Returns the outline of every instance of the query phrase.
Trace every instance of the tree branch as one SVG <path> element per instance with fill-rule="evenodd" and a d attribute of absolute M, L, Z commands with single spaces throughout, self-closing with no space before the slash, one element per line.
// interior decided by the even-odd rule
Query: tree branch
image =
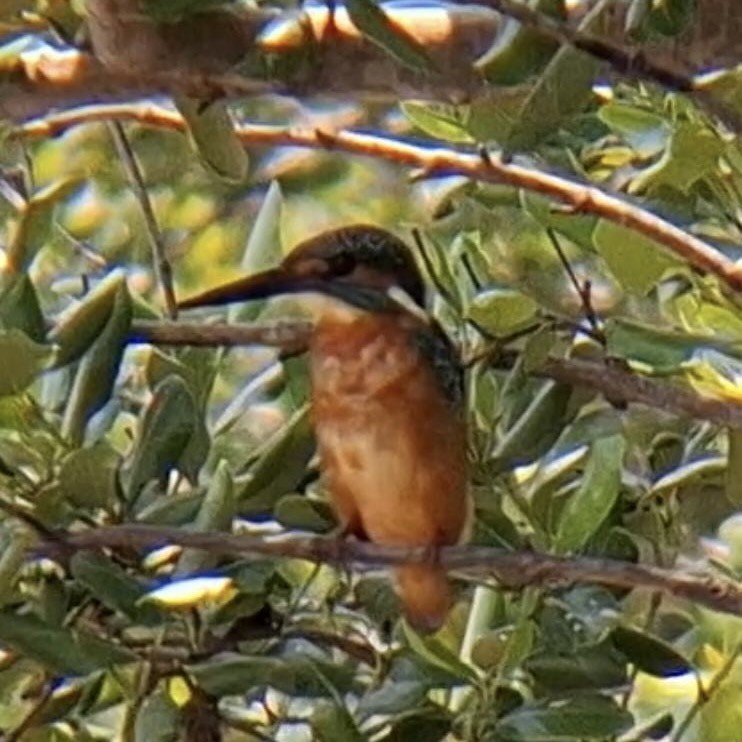
<path fill-rule="evenodd" d="M 702 396 L 691 389 L 667 381 L 644 376 L 618 365 L 584 360 L 551 358 L 533 373 L 563 383 L 595 389 L 613 402 L 635 403 L 742 430 L 742 402 Z M 205 347 L 250 345 L 257 344 L 275 347 L 289 354 L 300 352 L 306 348 L 312 328 L 311 322 L 287 321 L 267 325 L 171 323 L 139 322 L 133 324 L 128 342 L 161 345 L 189 345 Z M 499 354 L 493 365 L 509 369 L 514 361 L 512 354 Z"/>
<path fill-rule="evenodd" d="M 581 31 L 542 13 L 522 2 L 511 0 L 480 0 L 484 4 L 513 19 L 543 36 L 564 45 L 568 45 L 605 63 L 622 76 L 640 81 L 654 82 L 661 87 L 690 95 L 702 107 L 717 117 L 734 131 L 739 131 L 742 125 L 739 115 L 707 92 L 697 86 L 694 74 L 652 61 L 645 54 L 643 50 L 618 45 L 606 39 Z"/>
<path fill-rule="evenodd" d="M 88 23 L 96 57 L 70 49 L 23 53 L 14 78 L 5 82 L 0 99 L 0 115 L 18 120 L 59 105 L 78 105 L 93 98 L 99 101 L 126 97 L 184 93 L 205 99 L 240 97 L 260 91 L 281 90 L 299 95 L 352 93 L 356 96 L 427 97 L 465 101 L 487 89 L 487 82 L 474 64 L 494 41 L 504 15 L 561 44 L 568 44 L 608 65 L 622 76 L 648 81 L 690 95 L 730 127 L 739 131 L 740 115 L 697 84 L 693 73 L 647 57 L 643 50 L 614 43 L 608 39 L 621 31 L 620 13 L 608 25 L 602 37 L 580 31 L 513 0 L 489 0 L 430 8 L 421 21 L 421 10 L 392 6 L 384 8 L 391 22 L 422 45 L 430 55 L 434 68 L 423 73 L 406 68 L 359 34 L 342 7 L 336 10 L 334 24 L 324 5 L 306 6 L 298 13 L 248 7 L 216 8 L 161 24 L 140 10 L 139 0 L 89 0 Z M 293 58 L 291 65 L 277 66 L 269 63 L 269 58 Z M 253 77 L 231 72 L 239 62 Z M 76 58 L 74 74 L 59 75 Z M 734 34 L 728 33 L 727 46 L 733 45 Z"/>
<path fill-rule="evenodd" d="M 136 322 L 132 326 L 128 341 L 135 344 L 146 343 L 157 345 L 211 347 L 228 346 L 261 345 L 275 347 L 287 353 L 298 352 L 306 348 L 312 328 L 312 323 L 296 320 L 265 324 L 217 324 Z"/>
<path fill-rule="evenodd" d="M 170 527 L 130 524 L 97 528 L 65 535 L 54 541 L 42 541 L 33 548 L 37 555 L 53 555 L 59 551 L 61 541 L 67 549 L 122 548 L 137 551 L 148 550 L 170 544 L 205 550 L 211 554 L 230 555 L 254 555 L 297 558 L 338 565 L 354 565 L 367 568 L 387 567 L 407 563 L 422 563 L 434 560 L 448 570 L 471 574 L 493 576 L 504 587 L 517 589 L 527 586 L 562 587 L 577 583 L 598 584 L 614 588 L 659 590 L 721 612 L 742 616 L 742 587 L 735 583 L 710 574 L 686 574 L 680 571 L 606 559 L 585 557 L 566 558 L 528 551 L 512 552 L 485 546 L 453 546 L 440 548 L 436 553 L 429 548 L 409 548 L 382 546 L 365 542 L 310 536 L 258 537 L 211 532 L 192 532 Z"/>
<path fill-rule="evenodd" d="M 376 158 L 423 170 L 427 175 L 460 174 L 479 181 L 502 183 L 543 194 L 567 205 L 572 211 L 594 214 L 633 230 L 657 242 L 698 269 L 715 275 L 736 291 L 742 290 L 742 268 L 699 238 L 633 203 L 588 184 L 581 183 L 533 168 L 503 161 L 494 153 L 477 153 L 438 146 L 426 146 L 394 138 L 349 131 L 330 131 L 266 125 L 242 124 L 237 129 L 237 135 L 246 146 L 294 146 L 335 151 Z M 77 124 L 115 119 L 128 120 L 178 131 L 184 130 L 184 122 L 178 114 L 158 106 L 107 105 L 87 107 L 60 113 L 26 123 L 15 130 L 16 135 L 30 138 L 49 137 Z"/>

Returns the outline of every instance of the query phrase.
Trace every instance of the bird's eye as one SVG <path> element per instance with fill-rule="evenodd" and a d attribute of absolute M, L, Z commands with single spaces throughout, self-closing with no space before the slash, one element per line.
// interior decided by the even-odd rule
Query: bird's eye
<path fill-rule="evenodd" d="M 329 272 L 334 276 L 338 277 L 345 276 L 351 273 L 355 270 L 357 263 L 355 257 L 345 252 L 341 252 L 333 256 L 329 262 Z"/>

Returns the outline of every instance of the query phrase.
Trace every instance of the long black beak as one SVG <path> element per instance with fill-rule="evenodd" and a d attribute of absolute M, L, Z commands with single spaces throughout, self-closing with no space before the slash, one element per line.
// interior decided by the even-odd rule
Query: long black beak
<path fill-rule="evenodd" d="M 178 303 L 178 309 L 189 309 L 208 306 L 215 306 L 267 298 L 281 294 L 308 293 L 312 292 L 328 295 L 352 305 L 368 311 L 398 311 L 399 307 L 389 297 L 386 292 L 378 289 L 351 284 L 314 276 L 295 276 L 280 267 L 242 278 L 213 288 Z"/>
<path fill-rule="evenodd" d="M 215 306 L 267 298 L 275 295 L 317 290 L 318 280 L 293 276 L 280 268 L 276 268 L 238 279 L 234 281 L 215 287 L 178 303 L 179 309 L 188 309 L 206 306 Z"/>

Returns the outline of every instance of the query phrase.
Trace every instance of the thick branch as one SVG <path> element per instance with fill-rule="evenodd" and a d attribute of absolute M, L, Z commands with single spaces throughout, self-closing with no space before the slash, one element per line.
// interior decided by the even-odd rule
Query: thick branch
<path fill-rule="evenodd" d="M 242 124 L 236 132 L 245 145 L 279 146 L 284 145 L 333 150 L 381 159 L 420 169 L 430 175 L 461 174 L 476 180 L 507 184 L 543 194 L 568 205 L 575 212 L 592 213 L 636 231 L 664 246 L 696 268 L 716 275 L 734 290 L 742 290 L 742 268 L 699 238 L 633 203 L 589 185 L 521 165 L 502 161 L 495 154 L 466 152 L 450 148 L 425 146 L 393 138 L 348 131 L 335 132 L 264 125 Z M 157 106 L 110 105 L 89 107 L 61 113 L 27 123 L 16 130 L 16 134 L 31 138 L 50 137 L 76 124 L 115 119 L 136 121 L 164 128 L 183 130 L 184 122 L 178 114 Z"/>
<path fill-rule="evenodd" d="M 565 586 L 575 583 L 589 583 L 624 589 L 642 588 L 662 591 L 721 612 L 742 615 L 742 586 L 711 575 L 695 575 L 654 567 L 605 559 L 584 557 L 566 558 L 528 551 L 514 552 L 484 546 L 457 546 L 441 548 L 437 554 L 426 548 L 386 547 L 364 542 L 309 536 L 291 536 L 267 538 L 227 534 L 220 532 L 189 532 L 174 528 L 130 524 L 98 528 L 59 537 L 36 546 L 35 553 L 55 555 L 63 544 L 66 549 L 122 548 L 143 551 L 169 544 L 205 550 L 212 554 L 231 555 L 257 555 L 298 558 L 339 565 L 354 565 L 368 568 L 434 560 L 449 570 L 495 577 L 504 587 L 517 588 L 536 585 L 548 587 Z"/>
<path fill-rule="evenodd" d="M 560 23 L 514 0 L 487 0 L 422 9 L 391 5 L 385 9 L 392 23 L 414 38 L 428 52 L 433 66 L 427 71 L 408 69 L 360 35 L 340 5 L 331 19 L 324 5 L 305 6 L 301 13 L 288 12 L 279 16 L 276 10 L 239 6 L 211 9 L 173 22 L 157 23 L 144 12 L 140 0 L 89 0 L 88 21 L 96 58 L 80 54 L 74 75 L 58 75 L 75 50 L 41 52 L 42 59 L 35 59 L 35 53 L 24 53 L 21 59 L 47 63 L 33 65 L 5 83 L 0 98 L 0 116 L 19 120 L 59 105 L 73 106 L 92 99 L 97 101 L 187 92 L 201 98 L 250 96 L 256 89 L 281 90 L 298 95 L 334 94 L 388 98 L 417 97 L 468 101 L 489 88 L 475 63 L 494 41 L 502 13 L 562 44 L 568 44 L 598 59 L 622 75 L 650 81 L 691 95 L 734 128 L 739 128 L 739 116 L 696 86 L 691 71 L 680 71 L 670 63 L 651 60 L 640 50 L 608 41 L 621 33 L 621 17 L 612 18 L 601 37 L 581 33 L 568 23 Z M 245 74 L 229 74 L 238 63 Z M 729 34 L 724 43 L 729 47 L 734 34 Z M 704 43 L 703 35 L 693 42 L 698 46 Z M 286 64 L 273 64 L 276 59 L 286 60 Z"/>

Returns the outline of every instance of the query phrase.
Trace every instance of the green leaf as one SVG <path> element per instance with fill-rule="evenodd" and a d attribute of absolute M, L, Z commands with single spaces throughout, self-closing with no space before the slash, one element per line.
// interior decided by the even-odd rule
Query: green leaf
<path fill-rule="evenodd" d="M 659 476 L 653 483 L 651 489 L 652 495 L 675 490 L 680 487 L 687 487 L 694 483 L 701 483 L 727 472 L 729 477 L 735 466 L 722 455 L 708 456 L 688 461 Z"/>
<path fill-rule="evenodd" d="M 695 88 L 700 92 L 710 94 L 734 115 L 738 116 L 742 115 L 742 65 L 730 68 L 717 70 L 698 76 L 694 79 Z"/>
<path fill-rule="evenodd" d="M 547 451 L 560 435 L 566 421 L 565 415 L 568 411 L 568 403 L 572 393 L 571 386 L 547 382 L 542 384 L 525 409 L 513 418 L 513 424 L 499 440 L 491 455 L 491 461 L 498 471 L 504 471 L 512 467 L 530 463 Z"/>
<path fill-rule="evenodd" d="M 11 647 L 22 654 L 39 662 L 52 671 L 72 675 L 83 675 L 120 664 L 137 661 L 137 656 L 121 647 L 106 641 L 86 632 L 54 627 L 44 623 L 32 615 L 20 615 L 7 610 L 0 612 L 0 642 Z"/>
<path fill-rule="evenodd" d="M 71 177 L 55 182 L 34 194 L 21 210 L 16 221 L 11 224 L 6 251 L 8 273 L 17 274 L 26 272 L 38 252 L 48 240 L 53 221 L 55 207 L 77 189 L 80 183 L 80 177 Z"/>
<path fill-rule="evenodd" d="M 59 474 L 59 483 L 62 494 L 69 501 L 82 508 L 110 508 L 114 505 L 117 495 L 117 478 L 119 458 L 116 452 L 105 442 L 100 442 L 90 447 L 75 450 L 64 459 Z"/>
<path fill-rule="evenodd" d="M 358 714 L 363 716 L 384 715 L 390 715 L 397 714 L 418 706 L 426 696 L 429 689 L 428 684 L 417 680 L 397 680 L 387 679 L 380 687 L 367 693 L 361 700 L 358 707 Z"/>
<path fill-rule="evenodd" d="M 286 528 L 310 531 L 317 533 L 326 533 L 336 526 L 337 522 L 329 505 L 325 502 L 299 494 L 288 494 L 278 501 L 274 510 L 274 516 L 277 521 Z"/>
<path fill-rule="evenodd" d="M 73 385 L 65 410 L 62 426 L 63 435 L 74 442 L 82 441 L 87 423 L 91 417 L 107 403 L 111 396 L 124 352 L 131 323 L 132 311 L 131 297 L 125 284 L 121 283 L 116 290 L 112 309 L 104 326 L 78 366 Z"/>
<path fill-rule="evenodd" d="M 543 138 L 556 131 L 567 118 L 582 110 L 591 97 L 593 85 L 600 70 L 600 64 L 598 60 L 569 46 L 563 46 L 554 56 L 548 64 L 524 102 L 507 138 L 503 142 L 503 149 L 507 152 L 527 151 L 537 146 Z M 590 31 L 602 14 L 604 6 L 598 3 L 588 14 L 579 27 L 581 31 Z"/>
<path fill-rule="evenodd" d="M 610 638 L 615 647 L 638 669 L 648 674 L 663 678 L 681 675 L 694 671 L 693 666 L 678 652 L 669 645 L 648 633 L 624 626 L 618 626 L 610 633 Z"/>
<path fill-rule="evenodd" d="M 49 339 L 58 346 L 54 361 L 57 367 L 63 366 L 81 357 L 96 340 L 109 320 L 116 304 L 116 300 L 120 293 L 126 290 L 124 273 L 119 270 L 113 271 L 80 301 L 62 314 L 49 335 Z"/>
<path fill-rule="evenodd" d="M 243 516 L 271 513 L 279 497 L 292 492 L 303 477 L 315 449 L 315 443 L 309 416 L 309 408 L 305 406 L 294 414 L 284 426 L 267 440 L 250 470 L 247 480 L 238 493 L 238 512 Z"/>
<path fill-rule="evenodd" d="M 626 666 L 604 642 L 598 645 L 582 647 L 570 654 L 555 654 L 539 653 L 528 658 L 522 668 L 531 675 L 540 686 L 556 693 L 563 693 L 567 691 L 585 691 L 603 689 L 610 690 L 624 685 L 627 681 Z"/>
<path fill-rule="evenodd" d="M 249 160 L 244 144 L 238 139 L 226 105 L 224 101 L 205 102 L 177 95 L 174 100 L 176 107 L 185 120 L 191 140 L 202 161 L 209 171 L 227 183 L 238 184 L 244 181 L 248 174 Z"/>
<path fill-rule="evenodd" d="M 427 715 L 422 714 L 404 718 L 394 725 L 388 735 L 382 738 L 381 742 L 407 742 L 414 740 L 429 742 L 444 742 L 450 739 L 451 727 L 452 723 L 448 716 L 436 715 L 434 711 L 428 711 Z"/>
<path fill-rule="evenodd" d="M 595 216 L 571 212 L 543 196 L 520 189 L 519 194 L 520 202 L 524 209 L 546 229 L 551 229 L 563 235 L 581 248 L 592 252 L 594 248 L 593 238 L 594 230 L 599 221 Z"/>
<path fill-rule="evenodd" d="M 623 226 L 606 220 L 600 220 L 593 234 L 593 239 L 595 247 L 608 266 L 610 270 L 625 290 L 640 295 L 644 295 L 654 288 L 668 270 L 679 267 L 682 263 L 673 255 L 669 253 L 657 242 Z"/>
<path fill-rule="evenodd" d="M 633 148 L 643 156 L 647 157 L 657 154 L 663 150 L 669 139 L 672 131 L 666 120 L 657 114 L 639 107 L 620 102 L 611 102 L 600 107 L 597 117 L 615 132 L 623 136 Z"/>
<path fill-rule="evenodd" d="M 34 380 L 44 366 L 50 355 L 50 349 L 34 342 L 20 330 L 0 330 L 0 357 L 3 361 L 0 365 L 0 397 L 11 396 L 26 389 Z"/>
<path fill-rule="evenodd" d="M 570 498 L 562 511 L 555 539 L 555 546 L 561 553 L 579 551 L 598 530 L 614 506 L 620 491 L 622 467 L 625 445 L 624 436 L 616 435 L 596 440 L 591 446 L 590 457 L 580 487 Z"/>
<path fill-rule="evenodd" d="M 471 661 L 484 670 L 501 668 L 501 672 L 508 672 L 519 667 L 532 650 L 537 631 L 535 623 L 528 620 L 523 620 L 516 626 L 487 632 L 478 638 L 472 650 Z"/>
<path fill-rule="evenodd" d="M 477 294 L 469 306 L 467 313 L 467 317 L 488 331 L 497 336 L 503 336 L 518 330 L 527 325 L 534 317 L 539 309 L 536 302 L 528 296 L 517 291 L 504 288 L 492 288 Z"/>
<path fill-rule="evenodd" d="M 178 463 L 194 431 L 194 421 L 197 413 L 194 399 L 183 379 L 176 375 L 169 375 L 154 390 L 152 399 L 145 412 L 140 435 L 138 439 L 131 466 L 128 490 L 128 498 L 133 501 L 137 499 L 143 487 L 152 480 L 163 482 L 171 470 L 177 468 Z"/>
<path fill-rule="evenodd" d="M 476 674 L 471 667 L 463 662 L 439 640 L 431 636 L 422 636 L 413 630 L 406 621 L 401 624 L 405 638 L 411 649 L 415 654 L 426 662 L 465 682 L 475 682 Z"/>
<path fill-rule="evenodd" d="M 720 135 L 702 122 L 686 122 L 680 121 L 674 125 L 669 143 L 662 157 L 653 165 L 641 171 L 631 184 L 631 191 L 635 193 L 647 190 L 655 190 L 663 186 L 668 186 L 687 194 L 692 186 L 699 180 L 717 173 L 720 158 L 726 149 L 726 144 Z"/>
<path fill-rule="evenodd" d="M 541 706 L 522 706 L 498 721 L 495 728 L 496 735 L 501 739 L 526 742 L 573 742 L 577 739 L 598 741 L 618 735 L 630 727 L 633 722 L 632 716 L 627 710 L 621 709 L 613 699 L 597 695 L 588 695 L 557 701 Z"/>
<path fill-rule="evenodd" d="M 412 101 L 400 102 L 400 108 L 409 121 L 421 131 L 438 140 L 456 143 L 472 143 L 473 139 L 466 128 L 461 108 L 454 105 L 436 102 Z"/>
<path fill-rule="evenodd" d="M 173 526 L 190 524 L 197 516 L 202 500 L 202 494 L 190 494 L 188 495 L 181 495 L 164 498 L 158 498 L 138 511 L 137 516 L 138 521 L 155 525 L 168 525 Z"/>
<path fill-rule="evenodd" d="M 310 721 L 313 733 L 313 738 L 322 742 L 364 742 L 367 738 L 361 733 L 349 712 L 343 707 L 331 701 L 319 701 L 314 707 Z"/>
<path fill-rule="evenodd" d="M 209 694 L 218 697 L 228 695 L 240 695 L 253 688 L 270 687 L 287 694 L 296 696 L 313 697 L 328 695 L 328 681 L 339 690 L 347 689 L 354 684 L 354 671 L 341 665 L 318 661 L 299 654 L 287 658 L 226 654 L 203 663 L 189 666 L 188 670 L 202 689 Z"/>
<path fill-rule="evenodd" d="M 541 71 L 559 48 L 558 42 L 511 18 L 506 18 L 491 48 L 475 62 L 475 68 L 483 74 L 488 83 L 499 85 L 514 85 L 524 82 L 531 76 Z M 564 21 L 566 16 L 563 0 L 532 0 L 526 4 L 531 9 L 543 14 Z"/>
<path fill-rule="evenodd" d="M 712 342 L 712 338 L 700 338 L 684 333 L 672 332 L 620 318 L 606 320 L 605 333 L 607 345 L 606 350 L 611 356 L 641 363 L 650 367 L 658 373 L 679 372 L 698 350 L 703 341 Z"/>
<path fill-rule="evenodd" d="M 424 47 L 405 31 L 394 23 L 374 0 L 346 0 L 345 5 L 352 22 L 365 36 L 384 50 L 400 63 L 414 70 L 421 71 L 428 71 L 433 69 L 433 65 Z"/>
<path fill-rule="evenodd" d="M 380 577 L 361 577 L 355 586 L 354 591 L 355 598 L 369 618 L 378 624 L 391 623 L 398 619 L 401 609 L 400 601 L 390 584 L 388 579 Z"/>
<path fill-rule="evenodd" d="M 722 683 L 710 693 L 707 701 L 701 705 L 700 714 L 700 721 L 696 738 L 700 740 L 729 741 L 738 739 L 740 730 L 742 726 L 742 710 L 739 703 L 740 693 L 740 684 L 735 671 L 731 673 L 733 679 Z"/>
<path fill-rule="evenodd" d="M 273 181 L 268 189 L 255 220 L 242 257 L 241 268 L 246 274 L 253 274 L 275 266 L 283 257 L 282 245 L 280 231 L 284 200 L 278 181 Z M 232 305 L 229 309 L 228 316 L 230 322 L 256 320 L 265 305 L 265 300 Z"/>
<path fill-rule="evenodd" d="M 27 273 L 0 276 L 0 328 L 20 330 L 33 340 L 40 343 L 44 342 L 46 334 L 46 323 L 40 306 L 36 288 Z"/>
<path fill-rule="evenodd" d="M 140 602 L 148 590 L 121 567 L 108 557 L 98 552 L 79 552 L 72 557 L 70 567 L 73 577 L 81 584 L 89 590 L 93 597 L 112 610 L 120 612 L 135 622 L 147 625 L 158 625 L 162 619 L 162 614 L 153 604 Z"/>
<path fill-rule="evenodd" d="M 134 727 L 134 742 L 173 742 L 179 738 L 180 723 L 181 715 L 180 710 L 176 703 L 170 698 L 169 694 L 161 690 L 157 690 L 145 698 L 137 712 Z"/>
<path fill-rule="evenodd" d="M 29 549 L 33 543 L 33 536 L 25 526 L 10 526 L 6 531 L 2 540 L 2 549 L 0 553 L 0 605 L 7 603 L 13 596 L 16 585 L 16 579 L 27 558 Z"/>
<path fill-rule="evenodd" d="M 209 486 L 204 496 L 192 528 L 197 531 L 229 531 L 236 511 L 233 480 L 226 462 L 221 459 L 210 479 Z M 180 557 L 175 572 L 176 576 L 208 570 L 217 564 L 217 557 L 203 550 L 185 549 Z"/>

